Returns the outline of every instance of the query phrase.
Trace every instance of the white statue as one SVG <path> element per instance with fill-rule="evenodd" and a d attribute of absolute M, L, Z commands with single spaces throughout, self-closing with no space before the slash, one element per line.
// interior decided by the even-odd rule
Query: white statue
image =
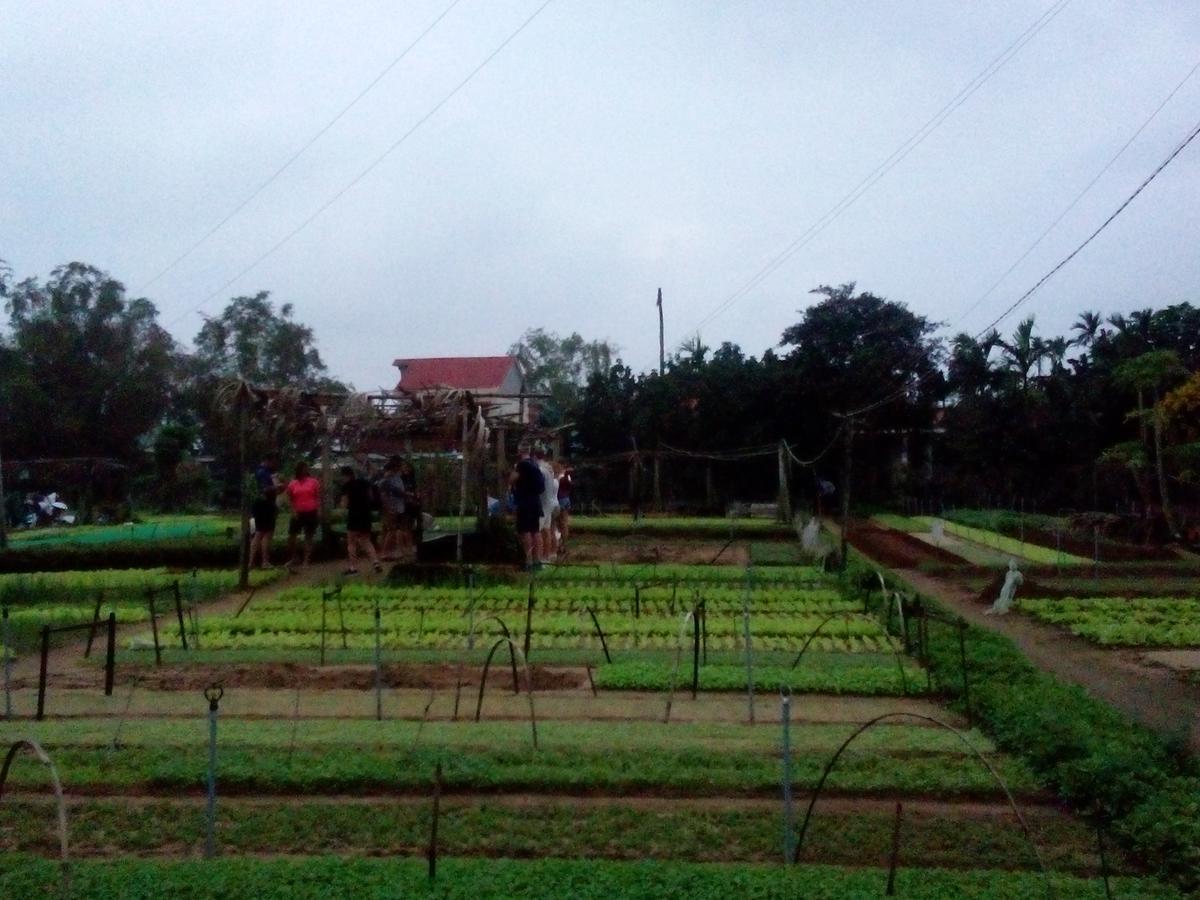
<path fill-rule="evenodd" d="M 990 609 L 984 613 L 989 615 L 993 614 L 1002 615 L 1009 612 L 1014 601 L 1016 592 L 1023 582 L 1023 576 L 1018 569 L 1015 560 L 1010 558 L 1007 573 L 999 597 Z"/>
<path fill-rule="evenodd" d="M 820 539 L 820 524 L 817 518 L 813 516 L 805 526 L 801 535 L 802 548 L 809 553 L 816 553 Z"/>

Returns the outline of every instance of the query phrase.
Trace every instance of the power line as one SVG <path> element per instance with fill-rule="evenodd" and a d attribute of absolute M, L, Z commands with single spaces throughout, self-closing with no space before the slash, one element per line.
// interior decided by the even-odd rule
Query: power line
<path fill-rule="evenodd" d="M 347 104 L 249 195 L 207 232 L 164 268 L 137 289 L 139 295 L 182 262 L 218 232 L 286 171 L 310 148 L 331 129 L 418 45 L 462 0 L 454 0 L 396 57 L 382 70 Z"/>
<path fill-rule="evenodd" d="M 171 320 L 168 327 L 187 315 L 200 309 L 211 300 L 218 296 L 280 249 L 308 226 L 378 167 L 389 156 L 403 144 L 469 83 L 517 37 L 554 1 L 545 0 L 542 4 L 512 32 L 463 79 L 402 135 L 367 166 L 312 213 L 273 245 L 193 307 Z"/>
<path fill-rule="evenodd" d="M 1197 62 L 1166 96 L 1101 169 L 1074 198 L 1070 203 L 1005 272 L 966 310 L 948 327 L 952 329 L 983 302 L 1032 252 L 1098 182 L 1125 152 L 1173 98 L 1200 68 L 1200 62 Z M 913 353 L 910 363 L 915 365 L 924 356 L 925 350 Z M 865 339 L 873 335 L 875 331 L 868 331 L 861 337 Z"/>
<path fill-rule="evenodd" d="M 783 265 L 850 207 L 864 194 L 905 158 L 1009 61 L 1068 5 L 1071 0 L 1057 0 L 938 111 L 860 181 L 844 196 L 779 253 L 764 265 L 759 271 L 708 314 L 691 331 L 697 331 L 751 291 Z"/>
<path fill-rule="evenodd" d="M 980 297 L 957 318 L 956 323 L 962 321 L 996 290 L 1003 281 L 1021 264 L 1062 221 L 1109 170 L 1174 97 L 1200 68 L 1200 62 L 1197 62 L 1108 161 L 1104 166 L 1084 187 L 1058 216 L 1054 220 Z"/>
<path fill-rule="evenodd" d="M 1070 262 L 1111 224 L 1179 155 L 1188 146 L 1200 135 L 1200 122 L 1190 132 L 1175 148 L 1139 185 L 1091 234 L 986 326 L 975 335 L 976 340 L 989 332 L 1020 306 L 1052 277 Z M 908 386 L 903 386 L 878 400 L 847 414 L 856 418 L 904 395 L 909 390 Z M 927 375 L 917 379 L 918 385 L 931 376 Z"/>

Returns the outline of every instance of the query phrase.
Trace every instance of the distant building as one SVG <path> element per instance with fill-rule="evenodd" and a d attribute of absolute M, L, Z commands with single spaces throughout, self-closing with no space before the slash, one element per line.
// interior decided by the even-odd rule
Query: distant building
<path fill-rule="evenodd" d="M 432 390 L 456 389 L 469 391 L 491 408 L 491 416 L 509 418 L 515 422 L 530 423 L 537 419 L 536 403 L 529 400 L 522 401 L 519 395 L 525 392 L 526 384 L 518 359 L 513 355 L 477 357 L 398 358 L 393 363 L 401 374 L 396 390 L 416 394 Z"/>

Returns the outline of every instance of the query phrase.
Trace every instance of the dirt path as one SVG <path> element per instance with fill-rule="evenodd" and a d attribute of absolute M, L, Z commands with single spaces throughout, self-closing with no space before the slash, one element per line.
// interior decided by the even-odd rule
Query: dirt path
<path fill-rule="evenodd" d="M 1105 650 L 1050 626 L 1037 623 L 1016 613 L 999 617 L 985 615 L 986 606 L 979 603 L 975 594 L 938 577 L 914 570 L 897 573 L 920 592 L 937 599 L 972 624 L 1000 633 L 1012 640 L 1035 665 L 1085 689 L 1093 696 L 1105 701 L 1136 721 L 1164 734 L 1185 739 L 1194 753 L 1200 754 L 1200 686 L 1179 681 L 1169 670 L 1149 668 L 1128 659 L 1119 651 Z"/>

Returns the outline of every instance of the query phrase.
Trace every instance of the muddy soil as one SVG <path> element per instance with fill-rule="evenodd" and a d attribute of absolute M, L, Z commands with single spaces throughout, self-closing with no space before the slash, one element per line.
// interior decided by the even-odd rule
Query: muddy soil
<path fill-rule="evenodd" d="M 744 566 L 748 558 L 747 541 L 738 540 L 729 545 L 726 541 L 680 541 L 657 535 L 610 537 L 579 535 L 571 538 L 566 562 L 574 564 L 592 563 L 645 564 L 651 563 L 708 564 L 716 560 L 716 564 Z"/>
<path fill-rule="evenodd" d="M 857 550 L 888 567 L 898 569 L 914 569 L 931 565 L 965 568 L 969 565 L 966 560 L 946 550 L 924 542 L 909 534 L 862 520 L 852 522 L 847 541 Z"/>
<path fill-rule="evenodd" d="M 371 690 L 375 684 L 374 668 L 370 666 L 319 666 L 281 662 L 277 663 L 167 666 L 156 668 L 138 665 L 118 666 L 115 680 L 119 685 L 165 691 L 196 691 L 218 682 L 227 687 L 279 689 L 352 690 Z M 386 688 L 454 688 L 459 678 L 458 666 L 451 664 L 388 664 L 383 666 L 383 681 Z M 587 674 L 581 669 L 535 666 L 530 667 L 535 691 L 587 688 Z M 84 689 L 97 687 L 96 673 L 68 672 L 50 675 L 49 686 L 59 689 Z M 462 685 L 479 685 L 482 667 L 471 665 L 462 668 Z M 508 677 L 508 660 L 501 658 L 492 665 L 491 677 Z M 36 688 L 36 680 L 16 679 L 14 688 Z M 524 688 L 524 672 L 518 667 L 520 682 Z"/>

